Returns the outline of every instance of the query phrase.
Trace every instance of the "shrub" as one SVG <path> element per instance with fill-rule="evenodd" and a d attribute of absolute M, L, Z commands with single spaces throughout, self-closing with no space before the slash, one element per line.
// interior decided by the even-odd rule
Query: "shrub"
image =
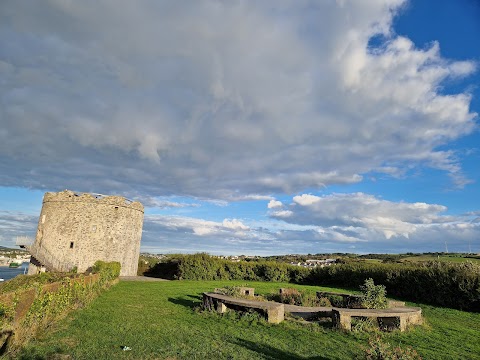
<path fill-rule="evenodd" d="M 469 262 L 459 264 L 442 262 L 432 262 L 420 264 L 412 263 L 380 263 L 350 262 L 322 268 L 309 269 L 272 262 L 261 261 L 249 262 L 241 261 L 236 263 L 226 260 L 214 258 L 206 254 L 197 254 L 193 255 L 177 255 L 171 258 L 164 263 L 158 264 L 150 270 L 148 276 L 167 277 L 167 272 L 172 278 L 190 280 L 234 280 L 257 281 L 283 281 L 309 285 L 342 287 L 347 288 L 357 288 L 369 278 L 388 287 L 390 295 L 401 297 L 407 300 L 466 310 L 480 311 L 480 266 Z M 329 298 L 333 306 L 344 306 L 338 300 Z"/>
<path fill-rule="evenodd" d="M 480 266 L 469 262 L 462 263 L 430 262 L 419 264 L 412 263 L 388 264 L 351 262 L 328 267 L 313 269 L 305 281 L 311 285 L 344 287 L 349 288 L 357 288 L 364 283 L 365 278 L 371 278 L 376 282 L 387 286 L 391 295 L 402 297 L 411 301 L 415 301 L 465 310 L 480 311 Z"/>
<path fill-rule="evenodd" d="M 378 331 L 378 327 L 376 321 L 376 319 L 365 317 L 353 317 L 351 323 L 351 327 L 352 331 L 357 332 L 366 332 L 370 333 Z"/>
<path fill-rule="evenodd" d="M 343 297 L 339 295 L 327 294 L 325 297 L 330 303 L 333 307 L 344 307 L 344 301 Z"/>
<path fill-rule="evenodd" d="M 398 346 L 393 348 L 388 342 L 383 342 L 381 338 L 378 336 L 369 340 L 369 347 L 364 350 L 364 359 L 369 360 L 420 360 L 422 359 L 418 353 L 411 347 L 402 348 Z"/>
<path fill-rule="evenodd" d="M 294 289 L 285 289 L 279 296 L 279 302 L 286 304 L 303 306 L 303 300 L 302 295 L 298 290 Z"/>
<path fill-rule="evenodd" d="M 322 297 L 318 299 L 318 306 L 323 307 L 332 307 L 332 304 L 329 299 L 325 297 Z"/>
<path fill-rule="evenodd" d="M 305 291 L 300 291 L 296 289 L 292 288 L 282 289 L 282 292 L 279 294 L 271 294 L 267 296 L 268 299 L 274 301 L 286 304 L 293 305 L 312 307 L 323 306 L 329 306 L 327 305 L 321 305 L 321 302 L 314 293 L 309 292 Z"/>
<path fill-rule="evenodd" d="M 370 278 L 365 280 L 364 285 L 360 286 L 362 293 L 362 297 L 361 304 L 364 308 L 371 309 L 383 309 L 387 308 L 386 289 L 384 285 L 375 285 L 373 280 L 374 279 Z"/>
<path fill-rule="evenodd" d="M 108 282 L 118 278 L 121 268 L 121 264 L 118 262 L 106 262 L 99 260 L 97 261 L 96 261 L 92 269 L 93 273 L 99 273 L 101 278 L 103 282 Z"/>
<path fill-rule="evenodd" d="M 238 298 L 252 299 L 255 296 L 251 295 L 247 295 L 242 292 L 242 286 L 226 286 L 222 288 L 217 288 L 216 287 L 215 292 L 220 294 L 233 297 Z"/>

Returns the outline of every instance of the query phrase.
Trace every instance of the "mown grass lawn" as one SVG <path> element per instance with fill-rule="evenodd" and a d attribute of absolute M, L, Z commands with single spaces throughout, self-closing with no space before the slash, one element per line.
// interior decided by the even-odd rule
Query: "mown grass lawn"
<path fill-rule="evenodd" d="M 239 319 L 193 310 L 201 303 L 201 293 L 220 286 L 245 284 L 245 282 L 211 281 L 129 282 L 122 281 L 103 294 L 86 308 L 73 313 L 40 338 L 34 341 L 17 356 L 24 359 L 36 359 L 49 358 L 55 353 L 70 354 L 72 359 L 352 359 L 362 355 L 362 347 L 366 347 L 370 334 L 358 332 L 347 333 L 330 329 L 328 325 L 307 325 L 286 321 L 278 325 L 271 325 L 255 317 Z M 383 335 L 385 340 L 395 345 L 412 346 L 426 359 L 480 359 L 480 314 L 421 305 L 428 324 L 404 333 L 394 332 Z M 276 291 L 281 287 L 295 287 L 314 291 L 322 288 L 286 284 L 249 282 L 248 285 L 255 288 L 255 292 L 261 294 Z M 132 349 L 124 352 L 121 346 L 127 346 Z"/>

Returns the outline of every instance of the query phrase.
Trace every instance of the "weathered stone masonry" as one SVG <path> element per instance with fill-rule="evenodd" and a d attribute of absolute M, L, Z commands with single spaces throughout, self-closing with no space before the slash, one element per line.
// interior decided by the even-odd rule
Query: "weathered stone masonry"
<path fill-rule="evenodd" d="M 138 202 L 132 202 L 120 196 L 108 196 L 88 194 L 81 194 L 66 190 L 58 193 L 46 193 L 43 200 L 43 204 L 39 220 L 35 243 L 29 249 L 32 254 L 32 259 L 29 269 L 29 273 L 36 273 L 43 266 L 49 270 L 68 271 L 76 267 L 78 272 L 84 272 L 98 260 L 109 261 L 117 261 L 121 263 L 121 276 L 135 276 L 137 272 L 144 213 L 143 205 Z"/>

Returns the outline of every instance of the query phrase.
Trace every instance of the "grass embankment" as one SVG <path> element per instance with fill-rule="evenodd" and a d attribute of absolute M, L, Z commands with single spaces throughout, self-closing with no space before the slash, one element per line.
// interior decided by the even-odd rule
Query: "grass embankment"
<path fill-rule="evenodd" d="M 211 313 L 195 312 L 194 308 L 200 305 L 202 292 L 226 285 L 240 285 L 246 282 L 234 281 L 174 281 L 170 282 L 121 282 L 99 297 L 86 308 L 76 312 L 58 324 L 54 330 L 31 343 L 23 352 L 22 359 L 37 359 L 48 358 L 54 353 L 70 354 L 75 359 L 304 359 L 351 359 L 362 354 L 362 347 L 366 347 L 370 334 L 357 332 L 347 333 L 330 329 L 328 325 L 306 325 L 287 321 L 277 325 L 268 324 L 253 317 L 240 320 Z M 393 345 L 411 346 L 417 350 L 424 359 L 480 359 L 480 314 L 421 305 L 428 325 L 415 328 L 405 333 L 395 332 L 382 335 Z M 326 288 L 303 286 L 281 283 L 268 283 L 248 282 L 249 286 L 255 287 L 256 293 L 264 294 L 276 291 L 281 287 L 292 287 L 313 291 Z M 121 346 L 128 346 L 132 350 L 122 351 Z"/>

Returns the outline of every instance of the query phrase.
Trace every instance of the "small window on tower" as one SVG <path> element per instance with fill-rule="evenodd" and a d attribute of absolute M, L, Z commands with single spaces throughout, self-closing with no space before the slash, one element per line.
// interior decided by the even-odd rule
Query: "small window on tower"
<path fill-rule="evenodd" d="M 74 247 L 74 242 L 70 242 L 70 249 L 73 249 Z"/>

